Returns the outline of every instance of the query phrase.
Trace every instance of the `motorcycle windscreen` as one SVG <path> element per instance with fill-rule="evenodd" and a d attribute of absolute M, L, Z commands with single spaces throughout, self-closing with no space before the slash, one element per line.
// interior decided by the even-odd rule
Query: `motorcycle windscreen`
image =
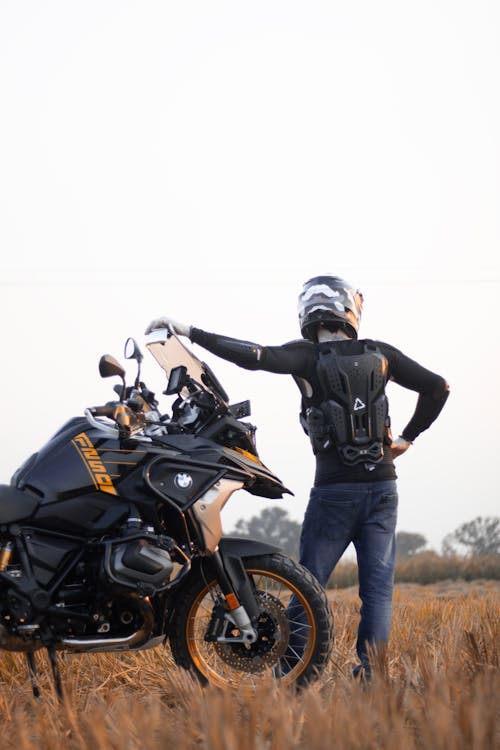
<path fill-rule="evenodd" d="M 172 369 L 181 365 L 186 367 L 188 375 L 195 381 L 201 385 L 204 381 L 204 367 L 201 361 L 187 349 L 176 335 L 164 328 L 154 330 L 147 336 L 146 343 L 147 347 L 161 367 L 166 373 L 168 381 Z M 181 392 L 182 397 L 187 397 L 189 393 L 186 387 Z"/>

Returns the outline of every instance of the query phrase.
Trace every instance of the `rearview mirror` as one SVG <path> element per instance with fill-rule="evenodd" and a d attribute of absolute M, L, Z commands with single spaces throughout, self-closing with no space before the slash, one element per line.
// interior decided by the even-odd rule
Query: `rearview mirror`
<path fill-rule="evenodd" d="M 126 359 L 134 359 L 140 364 L 143 360 L 143 356 L 135 339 L 131 337 L 126 340 L 124 351 L 124 355 Z"/>
<path fill-rule="evenodd" d="M 118 361 L 111 355 L 103 355 L 99 362 L 99 372 L 101 377 L 105 378 L 114 376 L 118 376 L 124 380 L 125 375 L 125 371 Z"/>

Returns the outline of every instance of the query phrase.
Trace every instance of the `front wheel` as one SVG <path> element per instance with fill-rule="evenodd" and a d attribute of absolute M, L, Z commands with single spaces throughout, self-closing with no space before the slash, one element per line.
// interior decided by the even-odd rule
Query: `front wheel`
<path fill-rule="evenodd" d="M 222 599 L 222 593 L 216 580 L 206 581 L 197 578 L 182 594 L 177 604 L 170 634 L 170 640 L 174 659 L 181 666 L 194 672 L 202 682 L 214 684 L 220 687 L 252 687 L 267 679 L 276 679 L 285 684 L 305 684 L 316 678 L 327 664 L 333 642 L 333 619 L 324 590 L 307 569 L 281 554 L 269 554 L 244 559 L 244 565 L 260 607 L 260 614 L 252 624 L 257 632 L 257 640 L 251 644 L 238 642 L 239 630 L 231 626 L 225 631 L 225 642 L 206 640 L 207 633 Z"/>

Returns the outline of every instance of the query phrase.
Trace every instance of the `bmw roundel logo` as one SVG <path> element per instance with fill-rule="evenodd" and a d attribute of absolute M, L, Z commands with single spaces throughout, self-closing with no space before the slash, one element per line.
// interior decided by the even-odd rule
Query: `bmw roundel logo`
<path fill-rule="evenodd" d="M 175 485 L 180 489 L 187 489 L 191 487 L 193 483 L 193 480 L 190 474 L 182 472 L 175 475 L 174 480 Z"/>

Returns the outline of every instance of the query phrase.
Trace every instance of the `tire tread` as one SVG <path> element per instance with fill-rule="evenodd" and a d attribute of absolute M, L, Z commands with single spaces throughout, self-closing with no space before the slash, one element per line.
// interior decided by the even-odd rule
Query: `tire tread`
<path fill-rule="evenodd" d="M 311 573 L 303 566 L 281 553 L 276 553 L 244 558 L 245 568 L 256 568 L 276 573 L 289 580 L 306 594 L 316 619 L 317 635 L 315 647 L 309 664 L 296 681 L 296 685 L 305 685 L 317 678 L 328 662 L 332 651 L 334 630 L 333 617 L 325 591 Z M 197 670 L 190 657 L 185 638 L 186 620 L 193 600 L 206 584 L 198 577 L 182 592 L 176 606 L 176 611 L 170 626 L 169 638 L 173 656 L 178 666 L 195 672 L 201 682 L 206 683 L 206 678 Z"/>

